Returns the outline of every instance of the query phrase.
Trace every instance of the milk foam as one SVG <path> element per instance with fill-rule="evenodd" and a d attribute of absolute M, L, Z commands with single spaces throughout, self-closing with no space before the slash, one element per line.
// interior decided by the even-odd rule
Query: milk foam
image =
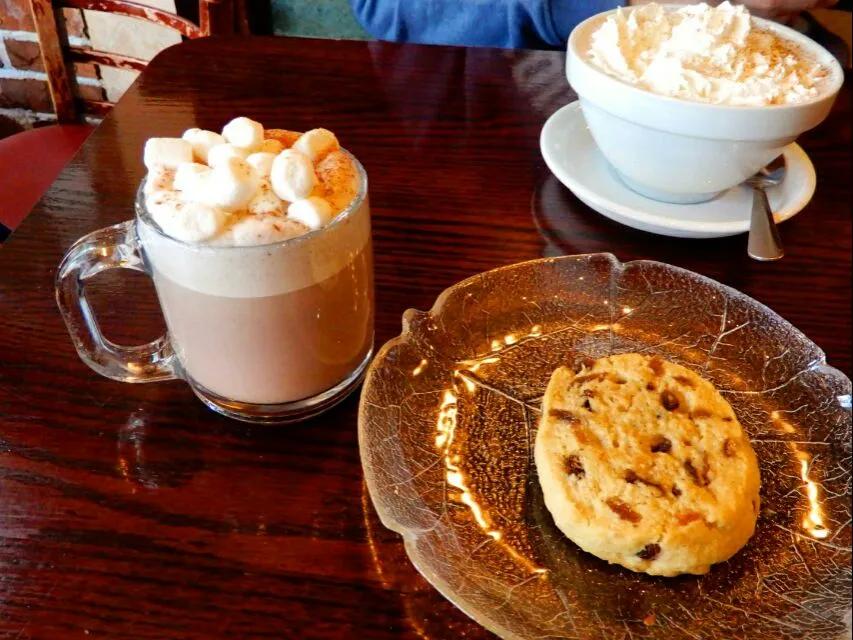
<path fill-rule="evenodd" d="M 261 246 L 215 246 L 185 243 L 168 236 L 155 226 L 144 209 L 137 217 L 137 231 L 148 261 L 153 268 L 155 280 L 159 277 L 165 277 L 182 286 L 208 295 L 236 298 L 275 296 L 302 289 L 328 280 L 343 270 L 365 249 L 370 237 L 370 216 L 365 184 L 352 207 L 323 229 L 294 238 L 286 242 Z"/>
<path fill-rule="evenodd" d="M 820 95 L 821 86 L 828 74 L 828 70 L 808 57 L 797 45 L 778 35 L 754 27 L 749 14 L 743 6 L 735 6 L 726 1 L 716 7 L 701 3 L 670 10 L 654 3 L 626 10 L 620 9 L 608 16 L 592 35 L 588 56 L 595 65 L 622 80 L 659 94 L 690 100 L 729 105 L 756 106 L 805 102 Z"/>

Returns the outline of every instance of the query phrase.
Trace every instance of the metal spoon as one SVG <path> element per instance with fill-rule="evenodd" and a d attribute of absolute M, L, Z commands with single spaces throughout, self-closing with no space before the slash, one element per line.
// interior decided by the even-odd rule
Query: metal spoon
<path fill-rule="evenodd" d="M 784 252 L 778 230 L 769 203 L 765 189 L 780 184 L 785 177 L 786 169 L 784 156 L 780 155 L 769 164 L 753 176 L 745 181 L 745 185 L 753 187 L 753 199 L 750 228 L 748 239 L 748 253 L 751 258 L 761 261 L 773 261 L 783 257 Z"/>

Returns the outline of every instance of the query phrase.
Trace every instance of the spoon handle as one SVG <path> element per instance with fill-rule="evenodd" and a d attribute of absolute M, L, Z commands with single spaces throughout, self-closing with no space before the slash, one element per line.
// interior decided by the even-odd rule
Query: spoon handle
<path fill-rule="evenodd" d="M 761 187 L 753 187 L 753 201 L 748 242 L 748 253 L 751 258 L 761 261 L 771 261 L 783 258 L 784 252 L 778 230 L 771 211 L 766 192 Z"/>

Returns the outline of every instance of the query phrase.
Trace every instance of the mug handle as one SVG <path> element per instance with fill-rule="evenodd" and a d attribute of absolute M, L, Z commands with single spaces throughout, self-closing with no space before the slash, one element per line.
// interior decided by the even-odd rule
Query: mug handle
<path fill-rule="evenodd" d="M 114 380 L 133 383 L 161 381 L 179 378 L 177 359 L 167 336 L 163 336 L 147 344 L 131 347 L 118 345 L 106 339 L 103 335 L 86 296 L 86 283 L 89 278 L 107 269 L 124 268 L 148 273 L 137 237 L 135 221 L 131 220 L 90 233 L 79 240 L 67 251 L 58 269 L 55 284 L 56 300 L 69 333 L 80 358 L 97 373 Z"/>

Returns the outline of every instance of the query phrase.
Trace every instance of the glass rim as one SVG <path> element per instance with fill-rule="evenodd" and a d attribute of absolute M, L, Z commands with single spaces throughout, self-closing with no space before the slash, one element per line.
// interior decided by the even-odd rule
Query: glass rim
<path fill-rule="evenodd" d="M 135 218 L 154 231 L 159 237 L 193 250 L 220 251 L 239 250 L 243 251 L 252 250 L 268 250 L 272 247 L 291 246 L 308 242 L 323 235 L 348 219 L 359 209 L 367 197 L 368 189 L 368 179 L 366 171 L 357 157 L 342 146 L 341 149 L 353 162 L 359 178 L 359 189 L 353 200 L 326 225 L 303 234 L 282 240 L 260 244 L 250 245 L 213 245 L 187 242 L 174 237 L 166 233 L 150 214 L 145 203 L 144 187 L 147 179 L 147 175 L 141 180 L 137 190 L 135 202 Z"/>

